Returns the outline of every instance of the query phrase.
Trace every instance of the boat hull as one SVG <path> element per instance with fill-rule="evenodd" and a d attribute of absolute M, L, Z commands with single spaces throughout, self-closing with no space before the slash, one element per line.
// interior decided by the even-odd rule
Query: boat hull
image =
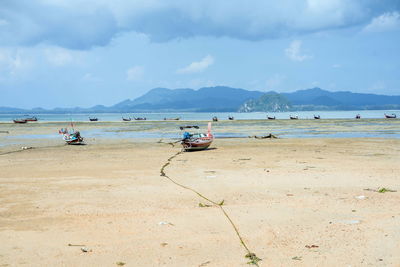
<path fill-rule="evenodd" d="M 207 149 L 211 144 L 213 141 L 213 139 L 211 138 L 198 138 L 196 139 L 191 139 L 183 140 L 181 144 L 182 144 L 184 150 L 187 151 L 194 151 Z"/>

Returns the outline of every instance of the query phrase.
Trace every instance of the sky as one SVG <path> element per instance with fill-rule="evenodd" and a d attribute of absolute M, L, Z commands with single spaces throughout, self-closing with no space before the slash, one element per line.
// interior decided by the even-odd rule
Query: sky
<path fill-rule="evenodd" d="M 99 104 L 110 106 L 126 99 L 135 99 L 155 87 L 176 88 L 197 88 L 221 85 L 250 90 L 287 92 L 316 87 L 332 91 L 346 91 L 393 95 L 400 95 L 400 0 L 229 0 L 132 0 L 0 0 L 0 106 L 17 107 L 21 108 L 87 107 Z"/>

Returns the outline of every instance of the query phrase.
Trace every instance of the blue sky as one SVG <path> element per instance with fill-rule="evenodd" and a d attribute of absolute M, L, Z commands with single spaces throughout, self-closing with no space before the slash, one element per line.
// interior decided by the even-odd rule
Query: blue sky
<path fill-rule="evenodd" d="M 315 87 L 336 91 L 348 90 L 355 92 L 400 95 L 400 0 L 286 0 L 276 1 L 262 0 L 232 1 L 210 0 L 195 1 L 179 0 L 114 1 L 102 0 L 0 0 L 0 105 L 25 108 L 40 107 L 50 108 L 57 107 L 92 106 L 98 104 L 111 105 L 128 98 L 133 99 L 156 87 L 179 88 L 198 88 L 206 86 L 223 85 L 251 90 L 286 92 Z"/>

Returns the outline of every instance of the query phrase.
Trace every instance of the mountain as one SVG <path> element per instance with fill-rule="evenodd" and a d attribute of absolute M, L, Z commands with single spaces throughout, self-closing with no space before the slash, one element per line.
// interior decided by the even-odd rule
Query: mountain
<path fill-rule="evenodd" d="M 142 96 L 133 100 L 125 100 L 109 108 L 126 112 L 139 111 L 183 111 L 228 111 L 237 111 L 242 104 L 247 100 L 260 97 L 263 93 L 256 91 L 249 91 L 242 89 L 233 88 L 221 86 L 215 87 L 206 87 L 198 90 L 188 89 L 177 89 L 173 90 L 164 88 L 156 88 L 149 91 L 149 92 Z"/>
<path fill-rule="evenodd" d="M 284 96 L 275 92 L 270 92 L 265 94 L 264 94 L 257 99 L 251 99 L 247 101 L 239 108 L 239 112 L 265 112 L 269 111 L 272 112 L 276 112 L 287 111 L 291 109 L 291 105 L 287 98 Z"/>
<path fill-rule="evenodd" d="M 314 110 L 318 109 L 335 110 L 345 110 L 368 109 L 396 109 L 400 108 L 400 96 L 391 96 L 372 94 L 354 93 L 347 91 L 332 92 L 320 89 L 321 88 L 314 88 L 310 89 L 301 90 L 291 93 L 284 93 L 280 94 L 287 98 L 293 106 L 294 109 L 301 110 Z"/>
<path fill-rule="evenodd" d="M 243 112 L 260 111 L 276 111 L 276 112 L 289 110 L 293 111 L 298 110 L 349 110 L 372 109 L 400 109 L 400 96 L 392 96 L 371 94 L 353 93 L 348 91 L 332 92 L 316 88 L 301 90 L 290 93 L 283 93 L 251 91 L 243 89 L 220 86 L 214 87 L 205 87 L 198 90 L 188 89 L 178 89 L 156 88 L 151 90 L 142 96 L 132 100 L 128 99 L 109 107 L 101 105 L 97 105 L 90 108 L 57 108 L 50 110 L 38 108 L 28 110 L 8 107 L 0 107 L 0 113 L 28 114 L 49 113 L 95 113 L 110 112 L 121 113 L 144 112 L 167 112 L 172 111 L 179 112 L 183 111 L 200 112 L 232 112 L 239 111 Z"/>

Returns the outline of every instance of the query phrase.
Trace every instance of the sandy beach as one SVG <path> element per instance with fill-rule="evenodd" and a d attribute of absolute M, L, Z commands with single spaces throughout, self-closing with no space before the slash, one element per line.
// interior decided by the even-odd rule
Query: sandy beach
<path fill-rule="evenodd" d="M 57 138 L 23 151 L 18 144 L 0 147 L 0 266 L 247 266 L 246 250 L 241 243 L 234 229 L 219 207 L 208 202 L 189 189 L 193 189 L 217 203 L 223 202 L 223 207 L 237 228 L 246 246 L 261 259 L 258 266 L 400 266 L 400 209 L 398 204 L 400 200 L 400 139 L 368 138 L 256 139 L 245 138 L 215 139 L 210 150 L 179 154 L 164 168 L 165 174 L 174 181 L 187 187 L 182 188 L 160 174 L 162 167 L 182 148 L 155 140 L 115 139 L 89 142 L 84 146 L 65 146 Z M 398 191 L 380 193 L 381 188 Z"/>

